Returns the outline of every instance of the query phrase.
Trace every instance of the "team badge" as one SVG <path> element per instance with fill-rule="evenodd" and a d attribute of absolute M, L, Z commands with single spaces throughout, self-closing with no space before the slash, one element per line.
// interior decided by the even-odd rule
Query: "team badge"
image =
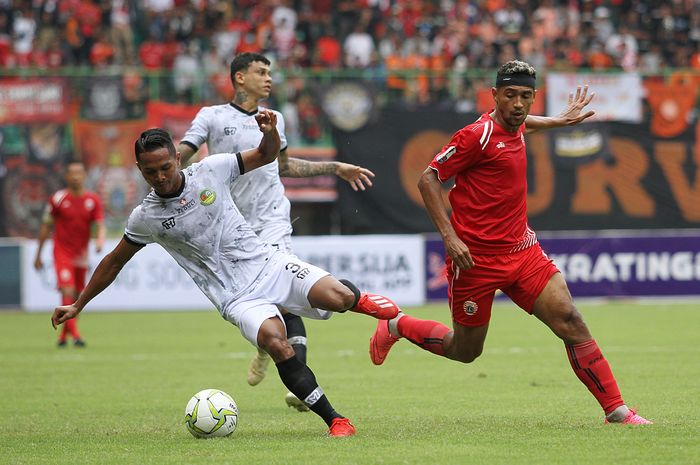
<path fill-rule="evenodd" d="M 471 301 L 465 301 L 463 305 L 464 312 L 468 315 L 473 315 L 477 312 L 478 308 L 478 306 L 475 302 Z"/>
<path fill-rule="evenodd" d="M 175 218 L 173 217 L 171 217 L 161 223 L 165 229 L 170 229 L 174 227 L 175 225 Z"/>
<path fill-rule="evenodd" d="M 200 203 L 201 205 L 208 206 L 215 202 L 216 197 L 216 193 L 212 190 L 210 189 L 206 189 L 202 191 L 201 191 L 199 195 Z"/>

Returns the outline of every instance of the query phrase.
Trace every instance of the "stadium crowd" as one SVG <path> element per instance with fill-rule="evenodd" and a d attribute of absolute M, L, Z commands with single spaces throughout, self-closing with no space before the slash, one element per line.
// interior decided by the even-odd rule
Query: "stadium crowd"
<path fill-rule="evenodd" d="M 700 69 L 700 3 L 696 0 L 647 1 L 639 0 L 157 0 L 0 0 L 0 67 L 6 73 L 25 68 L 51 69 L 65 67 L 123 73 L 127 90 L 143 85 L 139 79 L 150 71 L 168 76 L 169 100 L 191 103 L 219 101 L 231 97 L 227 65 L 235 54 L 248 51 L 265 53 L 288 77 L 298 70 L 371 74 L 389 99 L 410 104 L 449 102 L 462 112 L 474 109 L 474 84 L 457 76 L 489 69 L 516 57 L 532 64 L 536 69 L 563 70 L 586 68 L 596 70 L 625 69 L 656 75 L 670 69 Z M 292 101 L 313 122 L 319 110 L 302 90 L 309 82 L 287 80 L 284 95 L 272 94 L 281 101 Z M 318 131 L 312 123 L 309 138 Z"/>
<path fill-rule="evenodd" d="M 3 67 L 55 67 L 75 65 L 140 65 L 147 69 L 172 69 L 185 60 L 204 68 L 224 64 L 236 53 L 259 50 L 275 57 L 284 68 L 364 68 L 381 66 L 394 69 L 494 68 L 496 64 L 517 55 L 538 67 L 558 68 L 585 67 L 597 69 L 623 68 L 655 73 L 667 67 L 700 67 L 697 48 L 700 43 L 700 5 L 694 0 L 655 2 L 636 0 L 441 0 L 236 0 L 0 0 L 0 62 Z"/>

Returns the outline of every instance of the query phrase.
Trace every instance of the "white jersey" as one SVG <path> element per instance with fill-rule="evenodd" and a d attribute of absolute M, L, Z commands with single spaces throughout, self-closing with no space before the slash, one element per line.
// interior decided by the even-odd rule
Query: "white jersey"
<path fill-rule="evenodd" d="M 255 232 L 259 234 L 266 230 L 282 231 L 289 236 L 292 231 L 290 219 L 290 203 L 284 194 L 284 187 L 279 176 L 279 165 L 276 161 L 241 176 L 233 183 L 231 192 L 234 200 L 243 215 Z M 198 148 L 206 142 L 210 153 L 236 153 L 255 148 L 259 145 L 263 135 L 254 117 L 262 107 L 250 113 L 233 104 L 224 104 L 204 107 L 199 111 L 185 135 L 180 142 Z M 281 151 L 287 148 L 284 119 L 281 113 L 273 110 L 277 117 L 277 128 L 281 141 Z"/>
<path fill-rule="evenodd" d="M 151 191 L 139 206 L 133 210 L 127 222 L 125 237 L 131 243 L 142 245 L 154 242 L 161 245 L 192 278 L 200 289 L 222 313 L 226 306 L 240 297 L 258 279 L 262 279 L 270 270 L 266 266 L 275 252 L 270 245 L 260 240 L 245 220 L 231 197 L 230 188 L 232 182 L 240 176 L 241 168 L 240 154 L 220 154 L 208 157 L 182 171 L 183 181 L 182 189 L 169 198 L 162 197 Z"/>

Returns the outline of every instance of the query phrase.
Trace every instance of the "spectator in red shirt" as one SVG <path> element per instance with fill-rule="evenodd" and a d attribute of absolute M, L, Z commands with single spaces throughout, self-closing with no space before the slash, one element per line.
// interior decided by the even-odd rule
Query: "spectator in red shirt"
<path fill-rule="evenodd" d="M 92 224 L 97 224 L 96 250 L 99 254 L 103 246 L 106 233 L 102 205 L 98 195 L 85 189 L 86 170 L 82 162 L 70 162 L 67 167 L 65 179 L 68 187 L 54 193 L 49 200 L 39 233 L 38 244 L 34 265 L 37 270 L 44 268 L 41 255 L 44 244 L 53 229 L 53 254 L 58 287 L 62 297 L 62 305 L 71 305 L 84 287 L 87 270 L 88 246 Z M 77 348 L 85 346 L 77 327 L 77 319 L 66 321 L 59 336 L 58 347 L 65 347 L 69 334 Z"/>
<path fill-rule="evenodd" d="M 496 108 L 454 134 L 451 140 L 435 157 L 421 177 L 418 185 L 429 214 L 441 235 L 445 244 L 449 302 L 453 323 L 453 330 L 436 321 L 420 320 L 401 313 L 387 322 L 380 322 L 370 342 L 370 355 L 374 364 L 382 364 L 393 344 L 403 337 L 425 350 L 453 360 L 469 364 L 481 355 L 488 329 L 495 291 L 500 289 L 526 312 L 535 316 L 563 341 L 574 372 L 603 408 L 606 422 L 641 424 L 650 423 L 625 405 L 610 367 L 575 306 L 562 274 L 543 251 L 527 221 L 527 161 L 524 132 L 577 124 L 595 113 L 582 111 L 592 98 L 585 88 L 570 96 L 568 108 L 558 117 L 527 116 L 535 97 L 535 69 L 523 61 L 511 60 L 499 68 L 492 92 Z M 448 194 L 453 213 L 448 217 L 442 198 L 442 182 L 454 177 L 454 186 Z"/>

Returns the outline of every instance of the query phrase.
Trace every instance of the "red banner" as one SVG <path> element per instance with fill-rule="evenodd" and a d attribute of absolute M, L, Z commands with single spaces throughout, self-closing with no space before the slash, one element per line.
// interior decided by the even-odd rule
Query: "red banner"
<path fill-rule="evenodd" d="M 61 78 L 20 80 L 16 78 L 0 80 L 0 124 L 10 124 L 40 122 L 48 122 L 63 123 L 67 122 L 70 116 L 70 111 L 68 91 L 65 81 Z"/>

